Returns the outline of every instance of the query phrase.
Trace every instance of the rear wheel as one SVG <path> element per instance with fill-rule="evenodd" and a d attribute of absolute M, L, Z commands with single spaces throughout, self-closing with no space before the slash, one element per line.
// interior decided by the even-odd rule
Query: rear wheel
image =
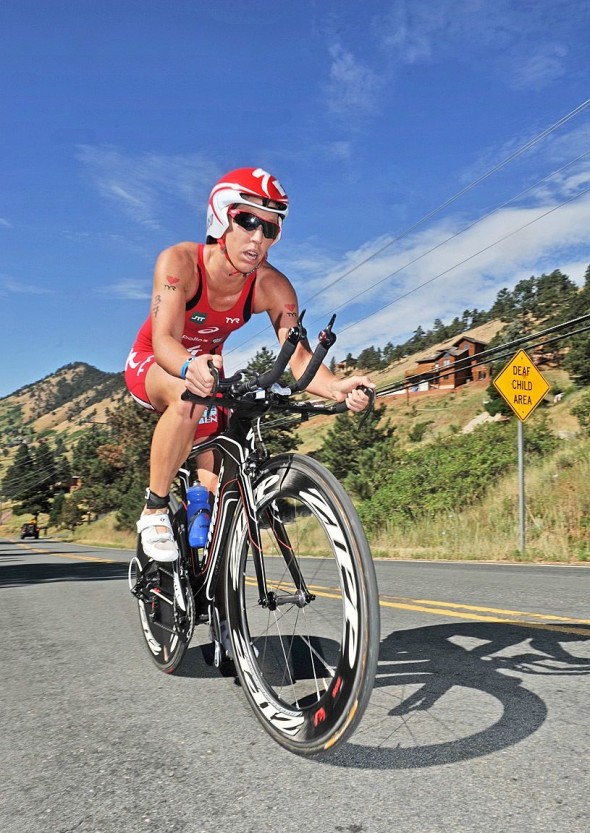
<path fill-rule="evenodd" d="M 147 558 L 138 539 L 136 554 L 129 564 L 129 588 L 137 599 L 140 622 L 148 652 L 158 668 L 166 673 L 173 673 L 179 666 L 189 645 L 195 623 L 195 603 L 182 555 L 184 548 L 178 540 L 185 527 L 180 513 L 184 512 L 183 507 L 177 505 L 172 522 L 181 552 L 181 559 L 175 564 L 157 563 Z"/>
<path fill-rule="evenodd" d="M 226 602 L 236 669 L 248 700 L 265 729 L 284 747 L 301 755 L 316 755 L 332 749 L 350 735 L 362 717 L 370 697 L 377 664 L 379 640 L 378 592 L 370 550 L 354 507 L 337 480 L 316 461 L 297 455 L 282 455 L 268 461 L 254 486 L 258 521 L 262 539 L 262 556 L 266 579 L 267 597 L 261 601 L 251 543 L 242 512 L 236 517 L 228 549 L 226 581 Z"/>

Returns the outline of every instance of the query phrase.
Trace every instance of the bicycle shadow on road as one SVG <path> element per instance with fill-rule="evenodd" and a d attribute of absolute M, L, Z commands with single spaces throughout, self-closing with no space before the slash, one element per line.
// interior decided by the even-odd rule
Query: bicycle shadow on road
<path fill-rule="evenodd" d="M 362 722 L 350 741 L 324 761 L 331 765 L 369 769 L 408 769 L 455 763 L 487 755 L 514 745 L 536 732 L 546 720 L 548 709 L 542 698 L 527 687 L 527 678 L 538 675 L 564 678 L 590 674 L 590 662 L 587 647 L 582 646 L 586 656 L 576 656 L 576 648 L 590 640 L 587 628 L 567 625 L 567 632 L 501 623 L 454 623 L 393 632 L 381 643 L 379 666 L 372 698 Z"/>

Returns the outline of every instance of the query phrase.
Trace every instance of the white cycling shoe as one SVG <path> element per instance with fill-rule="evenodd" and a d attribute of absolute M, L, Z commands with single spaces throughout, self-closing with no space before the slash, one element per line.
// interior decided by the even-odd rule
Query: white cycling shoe
<path fill-rule="evenodd" d="M 166 512 L 156 514 L 142 514 L 137 524 L 137 530 L 141 537 L 142 548 L 146 556 L 157 562 L 168 563 L 176 561 L 180 555 L 174 537 L 169 517 Z M 157 527 L 165 527 L 164 531 L 155 529 Z"/>

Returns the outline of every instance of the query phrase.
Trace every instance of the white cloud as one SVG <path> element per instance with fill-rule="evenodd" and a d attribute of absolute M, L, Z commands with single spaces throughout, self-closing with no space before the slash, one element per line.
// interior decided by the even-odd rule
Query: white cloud
<path fill-rule="evenodd" d="M 478 218 L 458 214 L 444 217 L 397 240 L 390 235 L 374 239 L 336 259 L 315 239 L 304 245 L 281 243 L 279 266 L 293 281 L 302 307 L 308 307 L 305 322 L 312 339 L 333 311 L 337 311 L 336 333 L 340 333 L 334 354 L 338 357 L 370 345 L 383 346 L 390 341 L 403 343 L 419 325 L 428 328 L 437 317 L 447 323 L 467 309 L 490 309 L 502 287 L 513 288 L 520 279 L 560 269 L 581 285 L 590 260 L 590 193 L 582 193 L 590 187 L 590 155 L 550 175 L 524 195 Z M 226 351 L 233 368 L 244 365 L 260 346 L 274 347 L 275 339 L 267 320 L 261 316 L 245 332 L 233 337 L 238 346 Z M 564 134 L 545 151 L 545 158 L 562 163 L 564 152 L 575 152 L 584 144 L 578 140 L 585 132 L 576 128 L 575 135 Z"/>
<path fill-rule="evenodd" d="M 134 221 L 151 229 L 159 229 L 172 204 L 180 202 L 195 211 L 197 207 L 205 205 L 211 186 L 220 173 L 217 167 L 208 159 L 200 154 L 165 155 L 145 152 L 137 154 L 126 153 L 118 148 L 110 145 L 93 146 L 81 145 L 78 149 L 78 159 L 83 163 L 99 193 Z"/>
<path fill-rule="evenodd" d="M 116 283 L 99 287 L 94 290 L 96 294 L 105 295 L 124 300 L 146 300 L 151 298 L 151 283 L 145 280 L 131 279 L 124 279 Z"/>
<path fill-rule="evenodd" d="M 374 17 L 372 28 L 392 68 L 423 63 L 434 63 L 449 58 L 462 60 L 476 65 L 478 72 L 487 72 L 500 79 L 508 86 L 518 89 L 542 89 L 564 75 L 567 70 L 568 44 L 573 34 L 588 23 L 588 9 L 574 0 L 567 0 L 560 4 L 544 0 L 533 3 L 520 4 L 506 0 L 430 0 L 426 3 L 407 0 L 394 0 L 387 12 Z"/>
<path fill-rule="evenodd" d="M 511 86 L 517 89 L 528 89 L 539 90 L 566 74 L 568 48 L 560 45 L 551 46 L 547 45 L 536 54 L 516 57 L 509 62 L 507 75 Z"/>
<path fill-rule="evenodd" d="M 5 219 L 0 217 L 0 226 L 8 228 L 13 228 L 12 223 Z"/>
<path fill-rule="evenodd" d="M 26 281 L 18 280 L 9 276 L 0 276 L 0 288 L 4 294 L 15 294 L 38 295 L 54 294 L 54 290 L 49 289 Z"/>
<path fill-rule="evenodd" d="M 462 232 L 466 224 L 457 217 L 442 220 L 390 247 L 323 291 L 310 307 L 307 323 L 311 333 L 333 310 L 338 310 L 340 337 L 337 353 L 356 352 L 366 346 L 404 341 L 419 324 L 427 329 L 437 317 L 447 322 L 467 309 L 489 309 L 502 287 L 512 288 L 521 278 L 559 268 L 580 284 L 590 259 L 590 195 L 586 194 L 560 207 L 560 203 L 568 198 L 571 182 L 565 182 L 560 195 L 555 194 L 542 206 L 535 201 L 527 205 L 505 207 Z M 362 261 L 371 250 L 383 248 L 386 238 L 366 245 L 357 251 L 348 253 L 322 280 L 325 286 L 349 271 L 354 263 Z M 313 278 L 298 292 L 303 299 L 321 281 Z M 588 179 L 579 174 L 587 188 Z"/>
<path fill-rule="evenodd" d="M 378 105 L 382 82 L 377 74 L 368 67 L 363 65 L 348 51 L 337 44 L 330 48 L 330 55 L 332 59 L 329 72 L 329 80 L 324 86 L 324 90 L 327 108 L 334 115 L 343 118 L 374 115 L 378 110 Z M 341 151 L 346 149 L 346 143 L 342 143 Z"/>

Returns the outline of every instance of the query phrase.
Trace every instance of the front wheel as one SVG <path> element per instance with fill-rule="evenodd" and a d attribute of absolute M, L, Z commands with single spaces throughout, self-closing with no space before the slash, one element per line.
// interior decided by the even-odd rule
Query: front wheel
<path fill-rule="evenodd" d="M 259 720 L 275 740 L 294 753 L 312 756 L 334 748 L 353 732 L 365 710 L 373 687 L 379 648 L 379 612 L 377 584 L 370 550 L 354 506 L 334 476 L 314 460 L 296 454 L 278 456 L 268 461 L 253 486 L 262 545 L 261 558 L 267 588 L 261 598 L 253 549 L 243 512 L 237 514 L 229 541 L 226 577 L 226 604 L 235 664 L 242 687 Z"/>

